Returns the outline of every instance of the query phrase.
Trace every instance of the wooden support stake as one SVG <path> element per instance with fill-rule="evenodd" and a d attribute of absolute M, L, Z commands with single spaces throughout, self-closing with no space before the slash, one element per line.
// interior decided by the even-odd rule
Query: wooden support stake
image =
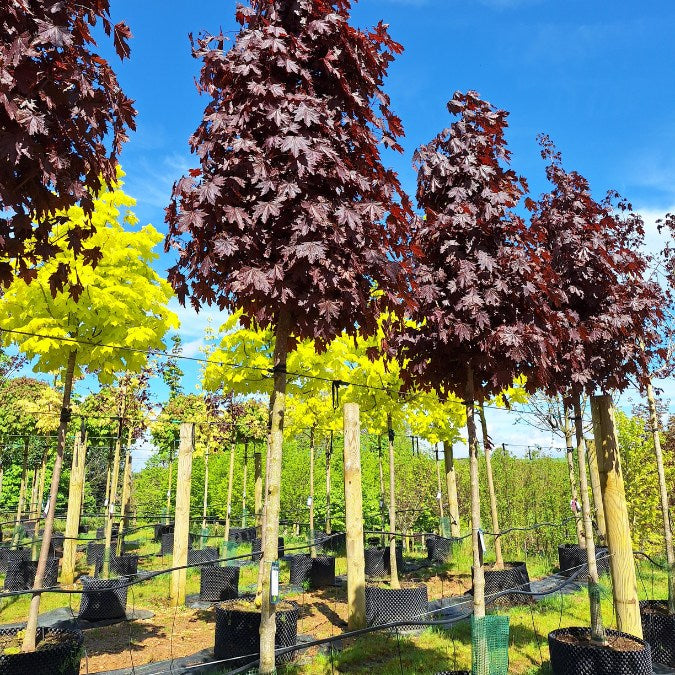
<path fill-rule="evenodd" d="M 123 552 L 123 536 L 126 529 L 128 529 L 128 514 L 130 498 L 132 457 L 130 448 L 132 440 L 132 431 L 130 428 L 129 434 L 127 451 L 125 455 L 125 463 L 123 475 L 122 494 L 120 508 L 119 534 L 117 542 L 117 555 L 121 556 Z"/>
<path fill-rule="evenodd" d="M 597 461 L 597 455 L 594 440 L 588 439 L 586 442 L 587 454 L 593 499 L 596 515 L 597 526 L 600 543 L 604 546 L 606 543 L 606 525 L 600 480 Z"/>
<path fill-rule="evenodd" d="M 122 433 L 124 421 L 124 415 L 126 411 L 126 389 L 124 386 L 122 390 L 123 401 L 121 405 L 118 426 L 118 430 L 115 445 L 114 455 L 111 473 L 110 494 L 106 512 L 105 529 L 105 540 L 102 565 L 102 578 L 108 579 L 110 575 L 110 561 L 111 553 L 112 533 L 117 495 L 122 442 Z"/>
<path fill-rule="evenodd" d="M 454 465 L 454 456 L 453 447 L 451 443 L 443 441 L 445 473 L 448 496 L 450 525 L 452 537 L 461 537 L 459 509 L 458 503 L 456 471 Z"/>
<path fill-rule="evenodd" d="M 77 540 L 79 529 L 85 475 L 86 447 L 87 443 L 86 434 L 81 431 L 76 435 L 74 446 L 69 487 L 69 492 L 61 575 L 61 585 L 71 585 L 75 582 Z"/>
<path fill-rule="evenodd" d="M 361 463 L 360 454 L 360 429 L 359 406 L 355 403 L 345 403 L 344 408 L 344 473 L 346 522 L 347 563 L 348 617 L 348 628 L 352 631 L 366 627 L 365 587 L 364 535 L 363 528 Z"/>
<path fill-rule="evenodd" d="M 229 541 L 229 535 L 231 524 L 231 514 L 235 461 L 236 439 L 236 433 L 233 433 L 233 437 L 231 442 L 229 464 L 228 485 L 226 510 L 226 520 L 224 537 L 225 541 Z"/>
<path fill-rule="evenodd" d="M 314 502 L 314 482 L 315 448 L 314 427 L 310 431 L 309 449 L 310 454 L 309 507 L 309 517 L 310 555 L 312 558 L 316 558 L 317 552 L 316 546 L 314 544 L 315 537 L 314 526 L 314 517 L 315 513 Z"/>
<path fill-rule="evenodd" d="M 170 595 L 173 607 L 185 604 L 186 586 L 188 547 L 190 520 L 190 505 L 192 460 L 195 444 L 195 423 L 182 423 L 180 427 L 180 443 L 178 456 L 174 537 L 172 567 L 177 568 L 172 573 L 171 593 Z"/>
<path fill-rule="evenodd" d="M 643 637 L 638 598 L 635 566 L 619 451 L 612 400 L 609 394 L 591 397 L 591 407 L 598 464 L 607 530 L 607 538 L 615 611 L 619 630 L 639 638 Z"/>
<path fill-rule="evenodd" d="M 262 500 L 263 492 L 262 467 L 262 454 L 258 448 L 254 453 L 254 499 L 255 521 L 255 525 L 258 537 L 261 537 L 263 504 Z"/>

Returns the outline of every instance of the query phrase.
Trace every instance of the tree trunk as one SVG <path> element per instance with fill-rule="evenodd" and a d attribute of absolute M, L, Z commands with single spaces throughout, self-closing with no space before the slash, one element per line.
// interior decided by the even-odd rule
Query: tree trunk
<path fill-rule="evenodd" d="M 242 516 L 241 523 L 242 527 L 246 527 L 247 521 L 247 484 L 248 476 L 247 478 L 248 470 L 248 439 L 244 443 L 244 453 L 243 476 L 242 508 Z"/>
<path fill-rule="evenodd" d="M 49 446 L 52 438 L 48 435 L 48 444 L 43 454 L 41 464 L 37 500 L 37 513 L 38 523 L 39 525 L 39 520 L 42 516 L 43 507 L 44 491 L 46 476 L 47 463 L 49 452 Z"/>
<path fill-rule="evenodd" d="M 457 491 L 457 486 L 456 473 L 454 465 L 454 456 L 452 444 L 446 441 L 443 442 L 445 472 L 448 495 L 450 525 L 452 537 L 460 537 L 461 533 Z"/>
<path fill-rule="evenodd" d="M 486 463 L 486 470 L 490 504 L 492 529 L 495 536 L 494 540 L 496 560 L 495 565 L 495 570 L 503 570 L 504 566 L 501 545 L 497 503 L 491 459 L 492 455 L 492 445 L 489 437 L 487 423 L 484 410 L 484 404 L 482 399 L 479 404 L 479 414 L 481 425 Z"/>
<path fill-rule="evenodd" d="M 283 436 L 287 377 L 286 372 L 286 360 L 291 327 L 290 316 L 284 311 L 280 311 L 277 324 L 274 354 L 274 387 L 270 403 L 271 410 L 270 443 L 268 462 L 268 478 L 265 497 L 265 520 L 262 545 L 262 585 L 260 639 L 260 674 L 267 675 L 275 672 L 275 635 L 276 631 L 275 606 L 271 601 L 271 574 L 272 564 L 278 557 L 278 547 L 281 475 L 283 448 Z"/>
<path fill-rule="evenodd" d="M 110 574 L 110 563 L 112 535 L 119 478 L 121 456 L 122 438 L 122 434 L 126 409 L 126 388 L 124 385 L 121 390 L 122 400 L 120 404 L 118 430 L 115 444 L 115 448 L 111 473 L 111 479 L 110 496 L 106 515 L 105 528 L 105 542 L 102 569 L 102 578 L 108 579 Z"/>
<path fill-rule="evenodd" d="M 594 440 L 588 439 L 586 443 L 589 471 L 594 504 L 596 515 L 598 535 L 601 545 L 606 545 L 606 525 L 598 467 L 597 460 L 597 454 Z"/>
<path fill-rule="evenodd" d="M 111 475 L 112 457 L 114 452 L 114 448 L 112 443 L 110 443 L 108 451 L 107 459 L 106 476 L 106 488 L 105 499 L 104 504 L 106 513 L 109 504 L 110 496 Z"/>
<path fill-rule="evenodd" d="M 345 403 L 344 408 L 344 442 L 343 449 L 345 508 L 347 573 L 348 630 L 352 631 L 366 627 L 365 574 L 362 494 L 361 458 L 360 451 L 360 425 L 359 406 L 355 403 Z"/>
<path fill-rule="evenodd" d="M 231 442 L 229 464 L 228 484 L 226 520 L 225 527 L 225 541 L 229 541 L 229 535 L 231 523 L 231 511 L 233 487 L 235 458 L 236 440 L 236 432 L 233 432 L 233 437 Z"/>
<path fill-rule="evenodd" d="M 591 406 L 602 492 L 607 528 L 607 538 L 615 613 L 619 630 L 639 638 L 643 637 L 638 598 L 636 573 L 620 458 L 612 401 L 610 395 L 591 397 Z"/>
<path fill-rule="evenodd" d="M 444 511 L 442 489 L 441 475 L 439 457 L 438 442 L 435 445 L 435 459 L 437 479 L 437 500 L 439 505 L 440 523 L 439 532 L 441 536 L 445 536 L 447 533 L 443 527 L 444 515 Z"/>
<path fill-rule="evenodd" d="M 29 518 L 33 524 L 32 547 L 32 552 L 31 552 L 33 559 L 37 554 L 37 545 L 39 529 L 39 510 L 37 499 L 39 472 L 39 466 L 35 465 L 33 472 L 30 503 Z"/>
<path fill-rule="evenodd" d="M 380 495 L 379 501 L 381 520 L 381 528 L 383 533 L 381 539 L 383 547 L 385 543 L 385 537 L 384 533 L 386 528 L 386 523 L 385 506 L 386 502 L 385 497 L 385 490 L 383 469 L 381 436 L 378 434 L 378 465 L 379 473 Z"/>
<path fill-rule="evenodd" d="M 564 425 L 563 430 L 566 442 L 566 456 L 568 467 L 568 471 L 570 486 L 570 493 L 572 502 L 578 503 L 578 496 L 576 478 L 576 472 L 574 460 L 574 447 L 572 431 L 569 421 L 569 411 L 567 405 L 563 405 L 563 411 Z M 583 522 L 577 511 L 574 510 L 576 534 L 578 543 L 581 548 L 586 548 L 583 526 Z"/>
<path fill-rule="evenodd" d="M 36 642 L 36 635 L 41 596 L 38 590 L 42 588 L 49 550 L 51 543 L 57 498 L 63 460 L 64 449 L 68 424 L 70 417 L 70 403 L 74 373 L 77 355 L 77 350 L 72 350 L 69 355 L 66 368 L 56 454 L 50 489 L 49 506 L 47 513 L 33 588 L 33 594 L 31 600 L 22 648 L 22 652 L 30 652 L 35 650 Z"/>
<path fill-rule="evenodd" d="M 255 524 L 258 536 L 262 536 L 262 497 L 263 491 L 262 468 L 262 454 L 259 450 L 254 453 L 254 480 L 255 478 L 254 494 Z"/>
<path fill-rule="evenodd" d="M 317 552 L 316 547 L 314 544 L 315 539 L 314 522 L 315 509 L 314 504 L 314 479 L 315 457 L 315 448 L 314 427 L 310 431 L 309 449 L 310 455 L 309 501 L 309 524 L 310 540 L 311 544 L 310 549 L 310 555 L 312 558 L 316 558 Z"/>
<path fill-rule="evenodd" d="M 13 549 L 18 546 L 20 535 L 21 520 L 25 503 L 25 499 L 27 480 L 27 471 L 28 457 L 29 441 L 27 437 L 24 441 L 24 450 L 22 466 L 22 474 L 20 486 L 19 497 L 16 514 L 15 525 L 15 529 L 12 544 Z"/>
<path fill-rule="evenodd" d="M 120 508 L 119 534 L 117 542 L 117 555 L 121 556 L 123 552 L 123 538 L 124 532 L 128 527 L 128 513 L 130 498 L 132 457 L 131 450 L 131 446 L 133 439 L 133 429 L 131 425 L 128 431 L 127 450 L 125 456 L 125 463 L 123 475 L 122 492 Z"/>
<path fill-rule="evenodd" d="M 392 424 L 392 417 L 390 413 L 387 416 L 388 440 L 389 462 L 389 543 L 390 567 L 390 581 L 392 589 L 399 589 L 400 585 L 398 574 L 396 555 L 396 506 L 395 483 L 395 464 L 394 441 L 394 432 Z"/>
<path fill-rule="evenodd" d="M 479 478 L 478 445 L 475 422 L 474 409 L 475 400 L 473 374 L 473 370 L 470 364 L 467 368 L 466 404 L 467 430 L 470 460 L 471 506 L 472 545 L 473 553 L 473 613 L 475 618 L 481 618 L 485 616 L 485 585 L 483 563 L 483 550 L 480 544 L 480 537 L 479 532 L 481 528 Z"/>
<path fill-rule="evenodd" d="M 657 413 L 655 393 L 651 381 L 647 386 L 647 395 L 649 408 L 650 424 L 654 445 L 659 483 L 659 489 L 664 531 L 666 557 L 668 568 L 668 611 L 675 616 L 675 552 L 673 542 L 673 535 L 669 509 L 669 502 L 659 428 L 659 421 Z"/>
<path fill-rule="evenodd" d="M 207 524 L 208 500 L 209 476 L 209 450 L 207 445 L 204 458 L 205 465 L 203 496 L 202 523 L 202 533 L 204 534 L 206 530 Z M 202 544 L 204 545 L 206 541 L 202 540 Z"/>
<path fill-rule="evenodd" d="M 596 560 L 596 553 L 591 515 L 586 466 L 586 450 L 583 435 L 583 429 L 580 396 L 574 396 L 573 404 L 579 473 L 579 482 L 582 504 L 582 511 L 588 566 L 588 590 L 590 603 L 591 625 L 591 640 L 599 644 L 607 644 L 601 612 L 599 577 Z"/>
<path fill-rule="evenodd" d="M 79 432 L 75 441 L 71 466 L 68 505 L 61 575 L 61 584 L 66 585 L 71 585 L 75 582 L 77 540 L 78 536 L 84 484 L 87 440 L 86 434 Z"/>
<path fill-rule="evenodd" d="M 327 535 L 332 533 L 331 514 L 331 465 L 333 445 L 333 431 L 330 432 L 330 437 L 326 452 L 326 520 L 325 527 Z"/>

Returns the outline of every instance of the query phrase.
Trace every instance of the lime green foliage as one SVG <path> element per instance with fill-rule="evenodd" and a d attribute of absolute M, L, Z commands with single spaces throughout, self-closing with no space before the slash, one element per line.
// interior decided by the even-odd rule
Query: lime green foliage
<path fill-rule="evenodd" d="M 105 190 L 96 197 L 92 219 L 96 231 L 89 240 L 90 245 L 100 248 L 101 258 L 96 267 L 84 264 L 66 248 L 69 229 L 85 225 L 85 215 L 80 207 L 73 207 L 63 214 L 68 220 L 55 231 L 54 243 L 60 249 L 52 260 L 44 263 L 35 270 L 35 279 L 29 284 L 18 278 L 10 285 L 0 303 L 0 328 L 81 341 L 77 346 L 58 340 L 15 333 L 3 333 L 4 344 L 15 343 L 28 358 L 34 359 L 33 367 L 36 372 L 51 373 L 60 371 L 67 362 L 69 353 L 76 348 L 78 353 L 74 376 L 79 377 L 87 372 L 96 373 L 101 383 L 111 383 L 120 371 L 137 372 L 146 364 L 146 353 L 110 348 L 108 344 L 142 350 L 165 348 L 162 339 L 167 330 L 178 325 L 177 317 L 166 307 L 173 291 L 151 266 L 158 256 L 152 250 L 164 238 L 151 224 L 137 229 L 137 219 L 129 209 L 136 203 L 118 187 L 113 190 Z M 52 296 L 48 282 L 58 266 L 66 263 L 72 267 L 64 291 Z M 73 295 L 79 296 L 77 303 Z"/>
<path fill-rule="evenodd" d="M 634 547 L 653 555 L 661 555 L 664 549 L 663 538 L 663 523 L 660 503 L 653 438 L 645 421 L 638 417 L 630 417 L 617 410 L 616 419 L 626 493 L 626 497 Z M 668 444 L 662 441 L 666 474 L 666 485 L 675 486 L 675 454 Z"/>

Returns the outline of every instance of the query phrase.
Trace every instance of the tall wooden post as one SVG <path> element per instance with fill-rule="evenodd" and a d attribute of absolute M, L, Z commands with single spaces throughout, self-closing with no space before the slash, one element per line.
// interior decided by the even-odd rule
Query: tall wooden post
<path fill-rule="evenodd" d="M 262 528 L 263 492 L 262 465 L 262 454 L 258 448 L 254 453 L 254 498 L 255 520 L 255 525 L 257 532 L 257 536 L 260 537 Z"/>
<path fill-rule="evenodd" d="M 124 389 L 122 394 L 124 398 L 121 405 L 121 413 L 119 418 L 117 435 L 115 445 L 114 455 L 111 473 L 110 492 L 109 501 L 107 507 L 105 525 L 105 539 L 102 569 L 102 577 L 108 579 L 110 572 L 110 563 L 112 534 L 119 477 L 119 471 L 121 456 L 122 434 L 124 419 L 124 414 L 126 410 L 126 389 Z"/>
<path fill-rule="evenodd" d="M 242 513 L 241 526 L 246 528 L 247 522 L 247 503 L 248 459 L 248 440 L 244 440 L 244 453 L 243 476 L 242 505 Z"/>
<path fill-rule="evenodd" d="M 168 484 L 166 498 L 166 522 L 167 524 L 171 522 L 171 507 L 172 501 L 171 497 L 172 493 L 173 473 L 173 451 L 174 449 L 173 442 L 169 450 L 168 473 Z"/>
<path fill-rule="evenodd" d="M 231 443 L 229 463 L 228 488 L 227 495 L 227 505 L 225 529 L 225 533 L 224 535 L 225 541 L 229 541 L 229 533 L 231 525 L 231 512 L 233 488 L 236 439 L 236 433 L 233 433 L 233 437 Z"/>
<path fill-rule="evenodd" d="M 360 444 L 360 427 L 359 406 L 355 403 L 345 403 L 344 408 L 344 474 L 346 521 L 347 566 L 348 616 L 348 630 L 356 630 L 366 627 L 364 542 L 362 502 L 362 490 Z"/>
<path fill-rule="evenodd" d="M 71 466 L 67 515 L 61 574 L 61 584 L 66 585 L 71 585 L 75 582 L 77 539 L 79 530 L 85 472 L 87 438 L 85 432 L 81 431 L 76 435 Z"/>
<path fill-rule="evenodd" d="M 579 496 L 577 490 L 576 470 L 574 460 L 574 449 L 573 434 L 569 419 L 568 408 L 564 405 L 563 410 L 564 424 L 563 431 L 566 443 L 566 456 L 570 486 L 571 502 L 578 503 Z M 579 515 L 577 510 L 574 510 L 577 541 L 581 548 L 586 548 L 586 541 L 583 526 L 583 520 Z"/>
<path fill-rule="evenodd" d="M 598 464 L 607 530 L 607 538 L 615 611 L 619 630 L 638 637 L 643 637 L 638 598 L 635 566 L 619 451 L 612 400 L 609 395 L 591 397 L 591 407 Z"/>
<path fill-rule="evenodd" d="M 496 556 L 495 569 L 500 570 L 504 569 L 504 564 L 501 545 L 500 532 L 496 494 L 494 483 L 494 477 L 491 460 L 492 458 L 492 449 L 491 440 L 489 436 L 483 401 L 481 400 L 479 404 L 479 414 L 483 439 L 483 444 L 486 463 L 486 473 L 490 504 L 491 520 L 494 536 L 495 556 Z"/>
<path fill-rule="evenodd" d="M 388 525 L 389 531 L 388 541 L 390 562 L 390 581 L 392 589 L 399 589 L 400 585 L 398 574 L 396 555 L 396 509 L 395 476 L 394 432 L 391 413 L 387 415 L 388 439 L 389 471 L 389 521 Z"/>
<path fill-rule="evenodd" d="M 331 509 L 331 466 L 333 447 L 333 433 L 331 430 L 326 451 L 326 516 L 325 529 L 327 534 L 332 534 Z"/>
<path fill-rule="evenodd" d="M 315 537 L 314 524 L 314 515 L 315 511 L 314 502 L 314 479 L 315 457 L 315 445 L 314 428 L 310 428 L 310 435 L 309 447 L 310 457 L 310 468 L 309 491 L 309 529 L 311 546 L 310 544 L 310 555 L 312 558 L 316 558 L 317 552 L 316 546 L 314 544 Z"/>
<path fill-rule="evenodd" d="M 132 439 L 132 432 L 130 428 L 127 451 L 125 455 L 125 463 L 123 475 L 122 492 L 120 508 L 119 534 L 117 544 L 117 555 L 120 556 L 123 552 L 123 536 L 124 532 L 128 527 L 128 514 L 130 498 L 131 479 L 132 457 L 130 446 Z"/>
<path fill-rule="evenodd" d="M 654 446 L 659 484 L 659 490 L 663 522 L 666 557 L 668 568 L 668 609 L 670 614 L 675 614 L 675 550 L 673 542 L 673 532 L 669 509 L 669 498 L 666 481 L 658 418 L 655 393 L 650 381 L 647 388 L 650 423 Z"/>
<path fill-rule="evenodd" d="M 606 525 L 598 467 L 597 460 L 597 455 L 594 440 L 588 439 L 586 442 L 587 454 L 593 499 L 596 515 L 596 519 L 599 539 L 603 546 L 606 542 Z"/>
<path fill-rule="evenodd" d="M 24 449 L 21 480 L 15 522 L 15 529 L 12 544 L 12 548 L 17 548 L 19 541 L 19 536 L 24 505 L 27 479 L 27 470 L 29 443 L 28 436 L 24 440 Z"/>
<path fill-rule="evenodd" d="M 195 443 L 195 423 L 182 423 L 180 427 L 180 443 L 178 457 L 176 495 L 174 540 L 172 566 L 182 568 L 173 570 L 170 597 L 174 607 L 185 604 L 186 586 L 188 547 L 190 520 L 190 506 L 192 459 Z"/>
<path fill-rule="evenodd" d="M 439 506 L 439 513 L 441 525 L 439 529 L 441 536 L 444 536 L 443 528 L 442 524 L 444 519 L 444 512 L 442 488 L 438 443 L 434 443 L 435 456 L 435 460 L 437 479 L 437 499 Z"/>
<path fill-rule="evenodd" d="M 449 513 L 451 532 L 452 537 L 460 537 L 461 533 L 457 491 L 457 486 L 456 471 L 454 465 L 454 455 L 452 443 L 445 441 L 443 443 L 445 472 L 448 495 Z"/>

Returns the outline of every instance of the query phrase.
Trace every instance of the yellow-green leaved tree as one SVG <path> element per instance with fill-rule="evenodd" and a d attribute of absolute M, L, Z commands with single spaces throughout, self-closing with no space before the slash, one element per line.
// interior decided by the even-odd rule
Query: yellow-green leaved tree
<path fill-rule="evenodd" d="M 24 651 L 34 650 L 41 589 L 52 532 L 56 499 L 61 472 L 66 430 L 71 414 L 70 403 L 73 381 L 87 373 L 95 374 L 103 385 L 111 383 L 120 372 L 138 372 L 147 361 L 146 349 L 164 349 L 162 338 L 169 329 L 178 325 L 177 317 L 166 307 L 172 293 L 170 287 L 151 267 L 157 256 L 152 250 L 163 238 L 153 226 L 136 227 L 138 220 L 129 209 L 136 203 L 123 192 L 119 183 L 113 190 L 106 190 L 95 196 L 92 221 L 96 231 L 89 241 L 102 252 L 96 266 L 87 265 L 67 247 L 69 231 L 85 225 L 85 212 L 78 206 L 60 214 L 64 219 L 53 239 L 60 250 L 53 258 L 36 267 L 30 284 L 19 278 L 11 284 L 0 303 L 0 327 L 4 344 L 14 343 L 33 363 L 34 371 L 46 373 L 63 373 L 63 391 L 56 459 L 51 484 L 50 499 L 23 647 Z M 65 273 L 63 290 L 53 295 L 49 286 L 59 269 Z"/>

